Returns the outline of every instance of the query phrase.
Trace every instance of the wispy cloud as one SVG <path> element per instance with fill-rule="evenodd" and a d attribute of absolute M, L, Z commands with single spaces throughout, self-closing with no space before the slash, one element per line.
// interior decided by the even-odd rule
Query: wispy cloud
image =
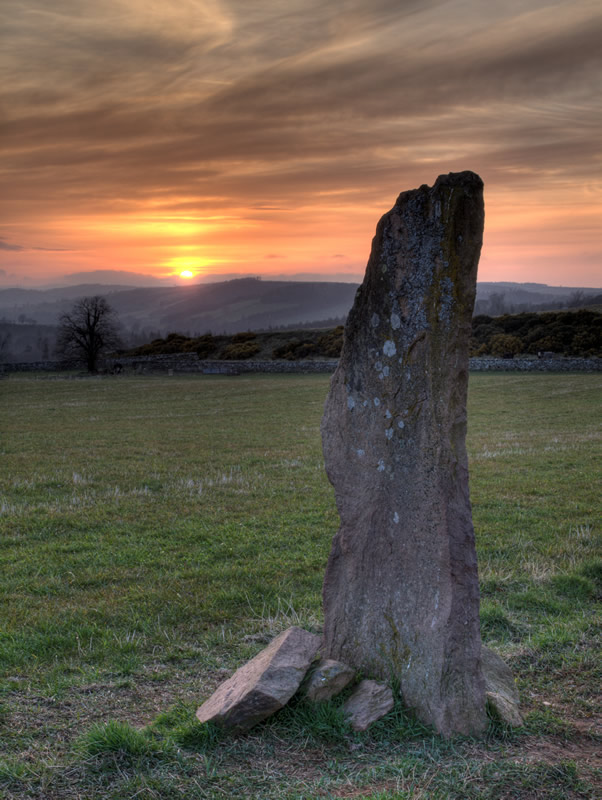
<path fill-rule="evenodd" d="M 39 247 L 35 246 L 29 247 L 23 245 L 10 243 L 0 237 L 0 250 L 12 252 L 34 251 L 53 252 L 68 252 L 68 248 L 61 248 Z"/>
<path fill-rule="evenodd" d="M 600 75 L 602 71 L 602 11 L 588 0 L 566 4 L 549 0 L 503 0 L 495 5 L 471 0 L 328 0 L 292 0 L 286 3 L 209 0 L 99 0 L 91 6 L 76 0 L 4 0 L 3 111 L 0 133 L 6 158 L 0 176 L 6 183 L 0 210 L 8 226 L 63 232 L 55 250 L 81 250 L 77 225 L 69 242 L 60 220 L 111 215 L 125 219 L 151 207 L 164 215 L 228 213 L 253 225 L 255 260 L 275 251 L 296 238 L 324 240 L 328 223 L 331 249 L 348 245 L 345 215 L 371 214 L 364 230 L 374 227 L 374 209 L 382 209 L 397 193 L 452 169 L 473 168 L 484 176 L 488 193 L 488 219 L 504 220 L 508 236 L 514 235 L 506 198 L 523 207 L 523 218 L 545 216 L 560 200 L 573 211 L 565 216 L 563 238 L 577 242 L 572 215 L 586 203 L 599 210 L 602 204 Z M 600 254 L 600 229 L 586 236 L 588 244 Z M 0 249 L 18 252 L 26 248 L 0 242 Z M 497 239 L 485 238 L 492 256 Z M 555 219 L 549 236 L 561 236 Z"/>
<path fill-rule="evenodd" d="M 18 252 L 23 250 L 23 247 L 17 244 L 12 244 L 5 241 L 4 239 L 0 239 L 0 250 L 8 251 L 13 252 Z"/>

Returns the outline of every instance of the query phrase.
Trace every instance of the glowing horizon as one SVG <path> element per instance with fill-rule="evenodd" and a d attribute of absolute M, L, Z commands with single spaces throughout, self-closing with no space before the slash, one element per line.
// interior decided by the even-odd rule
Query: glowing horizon
<path fill-rule="evenodd" d="M 602 13 L 586 0 L 567 5 L 545 0 L 484 4 L 471 0 L 376 0 L 368 7 L 360 0 L 292 0 L 282 12 L 264 0 L 250 5 L 240 0 L 164 1 L 150 15 L 143 0 L 98 0 L 93 14 L 82 13 L 77 0 L 66 0 L 51 11 L 37 0 L 5 0 L 6 34 L 0 57 L 7 78 L 3 83 L 3 151 L 0 236 L 0 286 L 35 286 L 60 281 L 67 275 L 111 271 L 189 283 L 208 275 L 300 275 L 361 281 L 378 218 L 391 208 L 399 192 L 434 182 L 439 174 L 470 169 L 480 174 L 485 184 L 486 224 L 479 279 L 599 287 L 602 282 L 602 121 L 598 93 L 602 62 Z"/>

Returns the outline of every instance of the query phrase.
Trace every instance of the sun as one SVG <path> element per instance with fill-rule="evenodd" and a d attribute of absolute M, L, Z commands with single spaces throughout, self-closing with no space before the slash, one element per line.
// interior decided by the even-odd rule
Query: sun
<path fill-rule="evenodd" d="M 182 271 L 179 274 L 180 277 L 184 279 L 190 279 L 194 277 L 194 273 L 190 270 L 187 269 Z"/>

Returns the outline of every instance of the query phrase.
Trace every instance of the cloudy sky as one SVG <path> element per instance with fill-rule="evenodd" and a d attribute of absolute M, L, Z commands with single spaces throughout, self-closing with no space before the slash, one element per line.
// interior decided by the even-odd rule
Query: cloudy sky
<path fill-rule="evenodd" d="M 30 286 L 57 282 L 64 276 L 108 270 L 174 280 L 183 270 L 195 276 L 249 274 L 360 279 L 378 218 L 393 205 L 398 192 L 434 181 L 438 174 L 472 168 L 485 182 L 486 228 L 479 280 L 533 281 L 572 286 L 602 286 L 602 4 L 595 0 L 235 0 L 4 0 L 0 12 L 0 177 L 0 284 Z"/>

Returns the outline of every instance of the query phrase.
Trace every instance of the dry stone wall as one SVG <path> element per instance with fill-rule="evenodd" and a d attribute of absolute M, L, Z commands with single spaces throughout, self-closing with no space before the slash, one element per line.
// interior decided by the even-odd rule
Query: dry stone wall
<path fill-rule="evenodd" d="M 310 360 L 288 361 L 284 360 L 264 361 L 233 361 L 199 360 L 195 354 L 187 353 L 138 357 L 126 357 L 109 361 L 108 366 L 110 371 L 118 362 L 126 372 L 165 372 L 172 370 L 176 373 L 228 374 L 259 373 L 333 373 L 338 363 L 337 360 L 314 361 Z M 470 358 L 469 367 L 471 372 L 493 371 L 566 372 L 602 372 L 602 358 L 566 358 L 562 357 L 545 359 L 529 358 L 504 359 L 489 357 Z M 38 361 L 0 364 L 0 372 L 51 372 L 78 369 L 77 365 L 54 361 Z"/>

